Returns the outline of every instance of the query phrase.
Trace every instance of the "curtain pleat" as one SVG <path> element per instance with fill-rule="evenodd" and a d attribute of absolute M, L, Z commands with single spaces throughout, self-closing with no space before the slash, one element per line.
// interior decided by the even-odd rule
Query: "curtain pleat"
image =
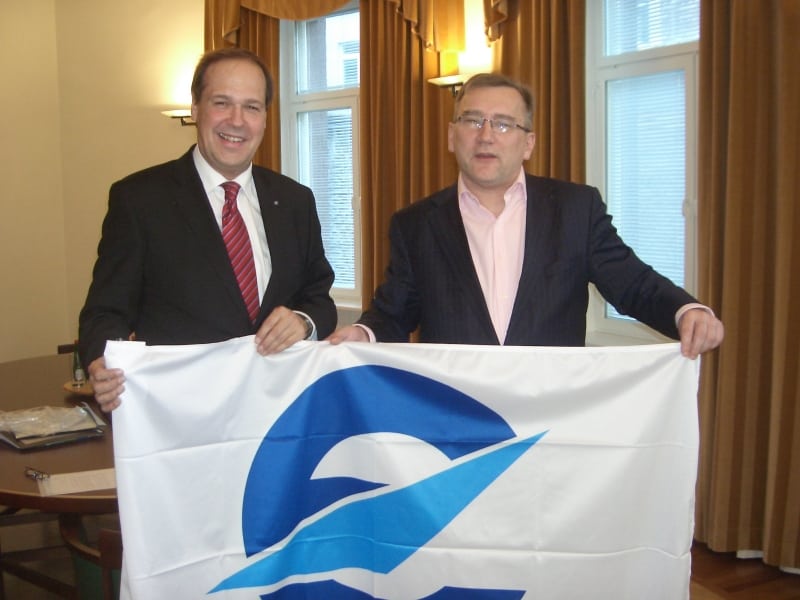
<path fill-rule="evenodd" d="M 240 24 L 240 7 L 239 0 L 205 0 L 204 29 L 204 46 L 206 50 L 220 48 L 226 45 L 236 46 L 238 32 Z"/>
<path fill-rule="evenodd" d="M 797 207 L 800 184 L 800 93 L 796 63 L 800 50 L 800 4 L 794 0 L 701 2 L 700 68 L 698 249 L 700 296 L 720 313 L 726 327 L 726 339 L 719 351 L 704 357 L 700 394 L 701 446 L 696 505 L 696 537 L 717 551 L 761 550 L 768 564 L 800 568 L 800 315 L 796 308 L 800 299 L 800 215 Z"/>
<path fill-rule="evenodd" d="M 509 17 L 511 8 L 510 3 L 515 4 L 515 0 L 484 0 L 485 28 L 487 39 L 491 42 L 498 40 L 502 36 L 503 24 Z"/>
<path fill-rule="evenodd" d="M 540 0 L 530 1 L 508 0 L 485 0 L 486 22 L 497 28 L 497 35 L 501 36 L 495 44 L 494 69 L 527 84 L 534 93 L 535 105 L 533 125 L 537 144 L 525 168 L 532 173 L 577 182 L 585 182 L 585 0 Z"/>
<path fill-rule="evenodd" d="M 404 18 L 409 24 L 413 33 L 421 39 L 425 48 L 439 52 L 446 51 L 460 51 L 464 49 L 464 2 L 457 0 L 370 0 L 379 2 L 384 1 L 395 6 L 396 12 Z"/>
<path fill-rule="evenodd" d="M 361 91 L 360 110 L 361 120 L 362 260 L 364 304 L 368 304 L 376 284 L 381 282 L 389 254 L 388 227 L 390 217 L 397 210 L 455 181 L 457 172 L 454 159 L 447 149 L 447 124 L 452 117 L 453 99 L 449 92 L 427 83 L 427 79 L 439 76 L 437 52 L 425 50 L 428 44 L 411 24 L 419 22 L 419 12 L 409 15 L 399 12 L 397 3 L 392 1 L 361 0 Z"/>
<path fill-rule="evenodd" d="M 253 159 L 254 164 L 266 167 L 278 172 L 281 172 L 281 144 L 280 95 L 278 87 L 280 80 L 279 32 L 280 20 L 242 7 L 241 12 L 241 25 L 239 41 L 239 46 L 251 50 L 264 61 L 273 78 L 276 91 L 267 112 L 266 126 L 263 140 Z"/>

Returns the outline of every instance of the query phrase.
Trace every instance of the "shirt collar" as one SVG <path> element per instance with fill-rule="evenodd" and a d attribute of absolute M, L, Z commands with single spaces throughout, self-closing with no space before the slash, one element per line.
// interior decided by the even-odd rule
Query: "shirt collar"
<path fill-rule="evenodd" d="M 511 203 L 516 202 L 525 198 L 525 175 L 524 168 L 520 167 L 519 174 L 513 183 L 508 187 L 504 193 L 504 199 L 507 207 Z M 468 201 L 475 204 L 479 204 L 477 197 L 467 186 L 462 174 L 459 172 L 458 181 L 458 198 L 462 201 Z"/>
<path fill-rule="evenodd" d="M 229 180 L 215 170 L 207 161 L 199 150 L 199 148 L 196 144 L 193 151 L 193 158 L 196 169 L 201 179 L 204 189 L 208 195 L 212 190 L 225 182 Z M 246 170 L 239 174 L 234 180 L 244 189 L 250 189 L 252 182 L 252 162 Z"/>

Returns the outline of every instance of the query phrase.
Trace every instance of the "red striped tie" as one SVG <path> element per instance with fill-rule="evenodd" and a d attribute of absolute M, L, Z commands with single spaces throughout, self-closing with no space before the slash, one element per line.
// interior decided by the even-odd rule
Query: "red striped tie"
<path fill-rule="evenodd" d="M 255 322 L 259 308 L 258 288 L 252 249 L 246 227 L 237 206 L 236 200 L 240 187 L 236 182 L 229 181 L 222 184 L 225 192 L 225 202 L 222 213 L 222 234 L 232 266 L 250 317 L 251 322 Z"/>

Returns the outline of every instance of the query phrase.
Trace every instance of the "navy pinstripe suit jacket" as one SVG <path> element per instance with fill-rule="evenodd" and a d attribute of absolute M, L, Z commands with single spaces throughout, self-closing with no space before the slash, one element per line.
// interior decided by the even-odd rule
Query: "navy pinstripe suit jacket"
<path fill-rule="evenodd" d="M 631 315 L 671 338 L 679 337 L 673 318 L 679 307 L 696 299 L 642 262 L 617 234 L 598 191 L 592 187 L 527 175 L 527 218 L 522 272 L 505 342 L 509 345 L 584 346 L 589 282 L 594 283 L 603 296 L 622 313 Z M 379 341 L 407 341 L 410 333 L 418 328 L 420 342 L 475 344 L 499 344 L 471 257 L 454 184 L 394 214 L 390 226 L 391 255 L 384 282 L 377 289 L 370 307 L 358 321 L 371 328 Z"/>

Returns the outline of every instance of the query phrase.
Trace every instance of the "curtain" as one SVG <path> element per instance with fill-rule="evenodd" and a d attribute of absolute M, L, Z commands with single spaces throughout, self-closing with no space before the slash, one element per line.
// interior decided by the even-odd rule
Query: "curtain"
<path fill-rule="evenodd" d="M 525 168 L 533 173 L 583 183 L 585 179 L 585 0 L 484 0 L 487 36 L 495 41 L 494 68 L 528 85 L 534 93 L 535 107 L 533 124 L 536 135 L 536 147 Z"/>
<path fill-rule="evenodd" d="M 344 6 L 349 0 L 240 0 L 241 6 L 259 13 L 279 19 L 298 20 L 308 20 L 328 14 Z"/>
<path fill-rule="evenodd" d="M 226 45 L 237 45 L 237 35 L 240 23 L 240 5 L 239 0 L 205 0 L 204 25 L 204 46 L 206 50 L 210 50 L 222 47 Z"/>
<path fill-rule="evenodd" d="M 504 23 L 508 20 L 511 9 L 515 8 L 516 0 L 484 0 L 485 25 L 487 38 L 491 43 L 501 38 Z M 511 1 L 512 6 L 508 6 Z"/>
<path fill-rule="evenodd" d="M 238 45 L 238 33 L 243 20 L 241 16 L 242 9 L 247 9 L 255 13 L 279 19 L 302 20 L 313 18 L 327 14 L 345 5 L 350 0 L 304 0 L 300 2 L 293 0 L 205 0 L 205 48 L 208 50 L 221 47 L 225 41 L 232 45 Z"/>
<path fill-rule="evenodd" d="M 768 564 L 800 569 L 800 312 L 800 212 L 798 205 L 800 150 L 800 83 L 796 63 L 800 50 L 800 4 L 795 0 L 731 0 L 724 2 L 704 0 L 701 4 L 699 137 L 699 209 L 698 220 L 700 296 L 721 313 L 727 336 L 719 351 L 704 357 L 700 395 L 701 445 L 696 512 L 696 537 L 717 551 L 759 550 Z"/>
<path fill-rule="evenodd" d="M 243 8 L 241 8 L 241 24 L 238 43 L 240 47 L 249 49 L 263 59 L 275 82 L 275 93 L 268 109 L 265 133 L 262 142 L 253 158 L 254 164 L 266 167 L 278 172 L 281 172 L 281 130 L 279 81 L 280 77 L 279 36 L 279 19 Z"/>
<path fill-rule="evenodd" d="M 444 21 L 434 27 L 432 1 L 361 0 L 361 115 L 362 274 L 363 303 L 367 306 L 375 286 L 380 283 L 389 257 L 388 227 L 393 212 L 456 181 L 457 171 L 454 159 L 447 149 L 447 123 L 452 119 L 453 99 L 450 92 L 427 83 L 427 79 L 440 76 L 440 60 L 448 49 L 463 44 L 463 11 L 454 26 L 452 21 Z M 451 28 L 442 32 L 444 22 L 450 22 Z"/>

